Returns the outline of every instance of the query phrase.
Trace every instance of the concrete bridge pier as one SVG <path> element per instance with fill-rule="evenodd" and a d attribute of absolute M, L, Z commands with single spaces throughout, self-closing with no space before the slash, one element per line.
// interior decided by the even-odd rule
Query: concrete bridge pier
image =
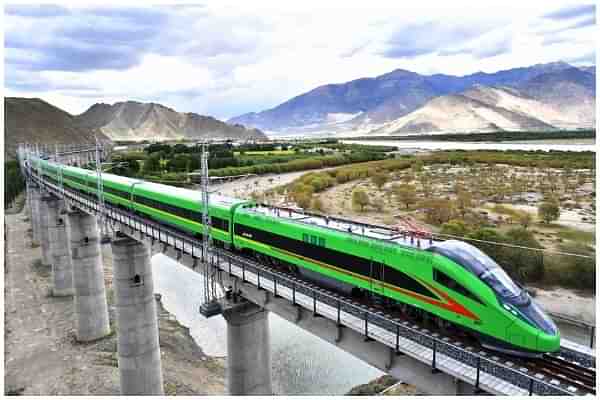
<path fill-rule="evenodd" d="M 31 186 L 28 182 L 26 185 L 26 197 L 25 210 L 27 213 L 27 217 L 29 218 L 29 222 L 32 223 L 32 217 L 33 219 L 32 212 L 32 190 Z"/>
<path fill-rule="evenodd" d="M 227 322 L 227 376 L 228 394 L 233 395 L 272 395 L 270 337 L 268 317 L 268 311 L 252 303 L 246 303 L 242 306 L 226 310 L 223 314 Z"/>
<path fill-rule="evenodd" d="M 74 211 L 68 214 L 68 236 L 71 249 L 75 295 L 74 300 L 76 312 L 76 322 L 77 340 L 82 341 L 91 341 L 108 335 L 110 331 L 108 312 L 101 255 L 99 232 L 95 217 L 79 211 Z"/>
<path fill-rule="evenodd" d="M 52 277 L 53 283 L 52 294 L 55 296 L 71 296 L 74 294 L 72 261 L 70 252 L 70 248 L 66 226 L 66 214 L 64 205 L 64 201 L 52 196 L 47 202 L 48 212 L 48 227 L 49 233 L 50 255 L 52 263 Z"/>
<path fill-rule="evenodd" d="M 31 201 L 30 206 L 31 216 L 30 220 L 32 228 L 32 246 L 40 246 L 40 213 L 41 193 L 35 188 L 30 188 L 30 197 Z"/>
<path fill-rule="evenodd" d="M 157 315 L 154 295 L 152 273 L 149 247 L 143 243 L 128 237 L 117 237 L 112 241 L 113 263 L 113 282 L 117 322 L 118 355 L 121 395 L 164 395 L 162 374 Z"/>
<path fill-rule="evenodd" d="M 46 266 L 52 266 L 52 261 L 50 251 L 49 227 L 48 210 L 48 202 L 52 200 L 52 197 L 47 194 L 43 194 L 39 203 L 38 212 L 39 217 L 40 237 L 40 244 L 42 255 L 42 264 Z"/>

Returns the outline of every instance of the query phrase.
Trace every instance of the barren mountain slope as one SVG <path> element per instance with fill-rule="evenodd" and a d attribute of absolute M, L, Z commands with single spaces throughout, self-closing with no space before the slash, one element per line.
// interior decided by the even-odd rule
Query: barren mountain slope
<path fill-rule="evenodd" d="M 570 127 L 591 127 L 595 125 L 595 113 L 596 75 L 589 72 L 577 68 L 570 68 L 564 70 L 540 75 L 530 80 L 525 84 L 519 88 L 520 92 L 541 102 L 551 106 L 560 111 L 564 118 L 570 122 Z"/>
<path fill-rule="evenodd" d="M 441 96 L 430 101 L 421 108 L 403 117 L 384 125 L 380 128 L 373 131 L 374 134 L 415 133 L 432 132 L 474 132 L 504 130 L 533 129 L 545 129 L 553 127 L 539 119 L 531 117 L 518 111 L 518 107 L 512 107 L 515 111 L 493 104 L 502 102 L 509 103 L 504 97 L 509 95 L 501 91 L 497 92 L 482 87 L 477 90 L 476 96 L 469 97 L 468 92 L 464 94 Z"/>
<path fill-rule="evenodd" d="M 10 158 L 15 157 L 17 145 L 21 142 L 47 144 L 68 144 L 95 143 L 94 133 L 98 134 L 100 140 L 109 140 L 100 131 L 79 126 L 72 115 L 38 98 L 27 98 L 5 97 L 5 155 Z"/>
<path fill-rule="evenodd" d="M 98 128 L 108 136 L 115 140 L 141 140 L 145 139 L 154 140 L 210 138 L 259 139 L 266 137 L 261 131 L 254 129 L 247 129 L 240 125 L 230 125 L 211 117 L 190 113 L 180 113 L 172 109 L 156 103 L 144 103 L 129 101 L 116 103 L 112 105 L 102 104 L 96 104 L 76 118 L 81 126 Z"/>

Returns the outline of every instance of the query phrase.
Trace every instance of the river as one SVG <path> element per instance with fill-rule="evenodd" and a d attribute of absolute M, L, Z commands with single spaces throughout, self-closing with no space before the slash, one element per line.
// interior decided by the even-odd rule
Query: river
<path fill-rule="evenodd" d="M 519 150 L 535 151 L 537 150 L 548 151 L 573 151 L 577 152 L 588 151 L 596 151 L 595 139 L 550 139 L 548 140 L 526 141 L 496 142 L 463 142 L 441 141 L 420 141 L 398 140 L 341 140 L 341 142 L 351 144 L 394 146 L 407 150 L 411 149 L 430 150 Z"/>
<path fill-rule="evenodd" d="M 269 319 L 271 336 L 272 376 L 273 389 L 276 394 L 287 395 L 341 395 L 347 393 L 354 386 L 368 382 L 384 373 L 349 354 L 301 329 L 289 322 L 271 313 Z M 157 253 L 152 259 L 155 292 L 161 294 L 164 307 L 177 318 L 180 323 L 190 329 L 190 333 L 196 342 L 207 355 L 216 356 L 226 356 L 226 323 L 221 315 L 206 319 L 197 312 L 203 298 L 203 279 L 201 275 L 192 271 L 166 256 Z"/>

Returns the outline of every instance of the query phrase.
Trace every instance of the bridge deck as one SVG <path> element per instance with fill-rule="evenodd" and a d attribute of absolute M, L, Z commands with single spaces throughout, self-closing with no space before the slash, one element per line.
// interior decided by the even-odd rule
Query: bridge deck
<path fill-rule="evenodd" d="M 387 319 L 383 314 L 342 299 L 336 299 L 332 294 L 313 285 L 288 277 L 282 274 L 229 255 L 226 251 L 215 249 L 214 253 L 229 261 L 226 266 L 221 262 L 218 266 L 224 272 L 231 266 L 231 271 L 240 278 L 274 294 L 277 281 L 277 294 L 332 321 L 336 321 L 338 313 L 340 323 L 356 332 L 364 332 L 365 336 L 393 349 L 397 346 L 398 350 L 431 366 L 435 361 L 435 368 L 463 381 L 473 384 L 478 369 L 474 366 L 473 361 L 481 362 L 479 381 L 480 388 L 491 393 L 504 394 L 528 394 L 528 384 L 534 388 L 534 393 L 543 393 L 566 394 L 571 393 L 573 388 L 561 385 L 555 380 L 547 382 L 536 376 L 530 376 L 527 371 L 519 370 L 490 358 L 483 352 L 478 354 L 451 343 L 445 343 L 445 339 L 420 329 Z M 116 208 L 108 207 L 107 216 L 121 230 L 130 230 L 139 233 L 140 239 L 151 238 L 198 259 L 201 255 L 201 244 L 195 239 L 173 231 L 169 228 Z M 98 208 L 95 198 L 85 196 L 72 192 L 65 193 L 76 206 L 88 212 L 95 213 Z M 60 193 L 56 186 L 44 181 L 39 182 L 56 194 Z M 293 290 L 289 281 L 294 281 Z M 396 333 L 389 327 L 396 327 Z M 399 336 L 400 328 L 404 334 Z M 340 301 L 344 306 L 340 310 Z"/>
<path fill-rule="evenodd" d="M 315 303 L 312 297 L 299 292 L 293 293 L 291 288 L 279 285 L 276 293 L 292 302 L 295 297 L 295 303 L 308 310 L 316 311 L 318 315 L 335 321 L 337 317 L 337 309 L 319 301 Z M 436 368 L 442 370 L 474 385 L 476 377 L 476 367 L 469 366 L 443 354 L 437 353 L 436 358 Z M 491 393 L 509 395 L 527 395 L 528 391 L 490 374 L 481 371 L 480 376 L 480 388 Z M 431 366 L 433 358 L 433 350 L 405 337 L 401 337 L 397 346 L 401 352 L 419 360 Z M 369 338 L 374 339 L 392 348 L 396 346 L 396 334 L 375 325 L 371 325 L 368 329 Z M 340 311 L 340 320 L 342 325 L 363 334 L 365 324 L 364 320 L 345 311 Z M 244 279 L 254 285 L 258 285 L 258 275 L 248 271 L 243 271 L 239 266 L 232 266 L 231 270 L 233 275 Z M 274 292 L 274 282 L 268 278 L 260 277 L 260 286 L 270 292 Z M 228 265 L 221 263 L 221 269 L 228 271 Z M 423 330 L 424 335 L 430 332 Z M 411 328 L 418 329 L 417 325 Z"/>

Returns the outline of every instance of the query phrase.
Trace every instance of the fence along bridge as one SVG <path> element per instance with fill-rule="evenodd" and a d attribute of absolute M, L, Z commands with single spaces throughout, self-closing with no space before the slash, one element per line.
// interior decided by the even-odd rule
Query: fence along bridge
<path fill-rule="evenodd" d="M 227 325 L 227 380 L 229 394 L 271 394 L 268 312 L 273 312 L 377 368 L 428 393 L 435 394 L 466 394 L 481 392 L 510 395 L 544 394 L 559 395 L 586 394 L 582 386 L 559 377 L 561 373 L 544 373 L 461 343 L 408 321 L 400 320 L 288 274 L 220 248 L 204 252 L 202 241 L 160 223 L 99 202 L 98 198 L 57 186 L 30 168 L 24 168 L 27 179 L 27 196 L 35 240 L 41 241 L 43 263 L 52 264 L 55 293 L 74 293 L 78 312 L 77 335 L 79 340 L 92 340 L 108 334 L 108 320 L 104 287 L 94 287 L 90 282 L 102 274 L 100 259 L 100 236 L 94 216 L 101 214 L 114 234 L 112 241 L 117 310 L 118 357 L 122 394 L 163 394 L 155 306 L 152 297 L 152 276 L 149 256 L 154 252 L 161 252 L 196 272 L 205 273 L 201 265 L 206 262 L 216 270 L 216 279 L 223 287 L 231 288 L 220 302 Z M 557 358 L 570 368 L 579 368 L 584 374 L 593 371 L 595 388 L 595 355 L 592 349 L 564 340 Z M 62 154 L 56 153 L 56 157 L 81 157 L 95 150 L 89 148 Z M 68 212 L 68 224 L 63 224 L 60 216 Z M 70 244 L 66 240 L 66 228 L 70 231 Z M 68 280 L 70 266 L 73 279 Z M 54 231 L 50 236 L 43 229 Z"/>

